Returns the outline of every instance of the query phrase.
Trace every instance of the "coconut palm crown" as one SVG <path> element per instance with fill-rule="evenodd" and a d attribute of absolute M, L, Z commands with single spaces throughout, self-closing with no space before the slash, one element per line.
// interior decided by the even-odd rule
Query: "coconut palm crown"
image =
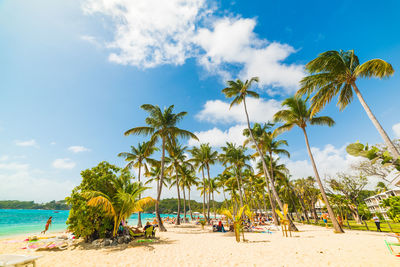
<path fill-rule="evenodd" d="M 358 59 L 353 50 L 345 51 L 328 51 L 321 54 L 306 65 L 306 70 L 311 74 L 302 79 L 300 83 L 301 87 L 298 91 L 297 96 L 310 95 L 314 94 L 311 99 L 311 108 L 312 106 L 311 117 L 325 107 L 325 105 L 331 101 L 334 96 L 338 96 L 338 100 L 337 104 L 342 111 L 353 100 L 353 90 L 370 119 L 382 137 L 391 153 L 395 158 L 399 158 L 400 154 L 375 116 L 365 101 L 361 93 L 356 84 L 357 78 L 369 78 L 373 77 L 380 78 L 387 78 L 394 74 L 394 70 L 391 64 L 381 59 L 373 59 L 361 64 Z"/>

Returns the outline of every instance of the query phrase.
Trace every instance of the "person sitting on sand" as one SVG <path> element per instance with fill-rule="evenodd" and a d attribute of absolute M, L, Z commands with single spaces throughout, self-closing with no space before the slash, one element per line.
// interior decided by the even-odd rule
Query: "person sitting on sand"
<path fill-rule="evenodd" d="M 48 230 L 50 225 L 52 222 L 52 217 L 51 215 L 47 221 L 46 225 L 45 226 L 45 230 L 40 233 L 45 234 L 47 230 Z"/>
<path fill-rule="evenodd" d="M 143 229 L 145 232 L 146 230 L 146 229 L 152 226 L 150 223 L 151 222 L 147 222 Z"/>

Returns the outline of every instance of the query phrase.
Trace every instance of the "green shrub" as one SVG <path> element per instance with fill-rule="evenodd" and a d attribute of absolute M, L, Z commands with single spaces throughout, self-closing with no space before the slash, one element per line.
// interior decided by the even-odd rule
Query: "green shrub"
<path fill-rule="evenodd" d="M 86 241 L 90 241 L 99 238 L 107 237 L 112 235 L 113 225 L 113 219 L 105 214 L 102 208 L 98 207 L 92 207 L 87 205 L 88 199 L 84 198 L 81 193 L 84 191 L 104 191 L 111 187 L 109 182 L 112 178 L 117 176 L 117 173 L 121 171 L 119 168 L 106 162 L 101 162 L 95 167 L 85 170 L 81 172 L 82 180 L 81 184 L 74 188 L 70 196 L 66 198 L 67 204 L 71 206 L 71 208 L 67 222 L 68 228 L 71 231 L 78 237 L 83 237 Z"/>

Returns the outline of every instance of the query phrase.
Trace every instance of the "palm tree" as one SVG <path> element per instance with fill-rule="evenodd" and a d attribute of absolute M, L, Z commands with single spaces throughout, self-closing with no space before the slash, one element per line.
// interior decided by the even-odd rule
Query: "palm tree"
<path fill-rule="evenodd" d="M 380 78 L 386 78 L 394 74 L 394 70 L 391 64 L 381 59 L 372 59 L 360 65 L 358 57 L 354 54 L 354 50 L 344 51 L 329 51 L 322 53 L 316 58 L 306 65 L 306 69 L 311 75 L 306 77 L 301 80 L 301 87 L 297 93 L 300 95 L 316 93 L 311 99 L 312 105 L 311 117 L 319 111 L 335 96 L 338 95 L 338 106 L 341 111 L 353 100 L 353 89 L 366 113 L 382 137 L 393 157 L 396 159 L 400 158 L 400 154 L 385 131 L 368 106 L 357 86 L 356 81 L 359 77 L 364 78 L 369 78 L 373 77 Z"/>
<path fill-rule="evenodd" d="M 184 198 L 184 217 L 186 221 L 186 197 L 185 190 L 187 187 L 188 191 L 188 204 L 190 212 L 191 219 L 193 220 L 192 211 L 190 205 L 190 190 L 191 186 L 196 185 L 197 183 L 195 174 L 194 169 L 192 165 L 188 163 L 186 163 L 181 166 L 180 170 L 181 180 L 180 179 Z"/>
<path fill-rule="evenodd" d="M 209 143 L 205 143 L 207 144 L 200 144 L 200 147 L 194 147 L 189 151 L 192 155 L 192 159 L 189 161 L 194 162 L 194 164 L 198 169 L 202 171 L 203 179 L 205 182 L 204 172 L 204 168 L 206 169 L 208 178 L 208 182 L 210 182 L 211 177 L 210 176 L 210 165 L 214 165 L 217 162 L 218 158 L 218 152 L 213 150 Z M 203 195 L 203 210 L 204 216 L 208 221 L 210 217 L 210 192 L 208 192 L 207 197 L 208 195 L 207 210 L 207 216 L 205 216 L 204 206 L 205 204 L 205 195 Z"/>
<path fill-rule="evenodd" d="M 246 117 L 247 125 L 248 130 L 252 141 L 257 151 L 260 156 L 261 161 L 263 165 L 263 170 L 265 179 L 271 181 L 271 177 L 270 177 L 266 163 L 262 155 L 263 155 L 259 146 L 251 130 L 249 117 L 246 104 L 246 96 L 248 95 L 252 97 L 259 98 L 259 94 L 253 91 L 249 90 L 253 82 L 258 82 L 258 77 L 254 77 L 249 80 L 243 83 L 241 80 L 233 81 L 228 81 L 228 87 L 222 90 L 226 97 L 230 98 L 234 98 L 231 103 L 230 108 L 234 105 L 239 104 L 243 102 L 244 109 Z M 283 203 L 281 202 L 279 197 L 275 190 L 273 190 L 274 196 L 281 210 L 283 210 Z M 293 223 L 289 218 L 289 226 L 292 231 L 298 231 L 297 227 Z M 268 184 L 268 181 L 265 182 Z"/>
<path fill-rule="evenodd" d="M 148 172 L 148 168 L 147 163 L 151 163 L 155 161 L 149 157 L 158 149 L 155 147 L 149 142 L 144 142 L 142 143 L 138 143 L 138 147 L 132 146 L 131 147 L 131 152 L 123 152 L 118 154 L 119 157 L 123 157 L 128 162 L 126 166 L 127 169 L 131 169 L 136 168 L 138 169 L 138 181 L 140 184 L 141 174 L 141 170 L 142 166 L 144 167 L 146 172 Z M 138 212 L 138 222 L 137 226 L 142 228 L 141 216 L 141 212 Z M 139 194 L 139 198 L 141 197 Z"/>
<path fill-rule="evenodd" d="M 263 155 L 267 154 L 270 159 L 273 154 L 284 155 L 290 158 L 290 155 L 288 151 L 279 147 L 283 145 L 288 145 L 287 140 L 276 140 L 273 132 L 267 130 L 275 125 L 271 123 L 265 124 L 262 127 L 259 123 L 255 123 L 252 129 L 245 129 L 243 132 L 244 136 L 249 137 L 250 135 L 250 130 L 253 134 L 253 137 L 257 140 L 259 148 Z M 272 171 L 273 167 L 273 161 L 269 161 L 270 174 L 269 178 L 271 185 L 271 189 L 275 198 L 277 202 L 282 204 L 282 202 L 277 191 L 276 192 L 275 183 L 274 172 Z M 275 210 L 275 204 L 272 198 L 268 183 L 267 188 L 269 194 L 272 211 L 273 218 L 275 225 L 279 224 L 277 216 Z M 260 161 L 261 163 L 261 171 L 263 171 L 263 164 L 267 162 L 264 156 L 264 161 Z M 245 144 L 246 144 L 252 141 L 251 137 L 245 140 Z M 261 156 L 257 151 L 253 156 Z M 291 225 L 293 224 L 289 217 L 289 222 Z M 279 205 L 282 209 L 283 206 Z M 254 143 L 252 147 L 255 147 Z"/>
<path fill-rule="evenodd" d="M 295 183 L 294 184 L 294 192 L 300 203 L 300 205 L 304 215 L 307 222 L 308 223 L 310 223 L 308 213 L 307 208 L 305 204 L 307 193 L 306 182 L 304 178 L 300 178 L 302 179 L 296 179 Z"/>
<path fill-rule="evenodd" d="M 308 138 L 306 128 L 308 124 L 313 125 L 324 125 L 333 126 L 335 122 L 333 119 L 327 116 L 315 117 L 311 116 L 312 110 L 308 108 L 305 101 L 298 97 L 290 97 L 282 102 L 282 106 L 289 108 L 279 111 L 273 116 L 276 121 L 284 122 L 284 124 L 275 130 L 275 134 L 279 134 L 283 132 L 291 130 L 294 126 L 298 126 L 303 131 L 308 152 L 314 171 L 315 176 L 318 184 L 321 191 L 322 196 L 327 208 L 328 212 L 333 224 L 335 232 L 344 233 L 343 229 L 341 227 L 338 223 L 336 218 L 330 205 L 324 188 L 321 181 L 310 147 Z"/>
<path fill-rule="evenodd" d="M 242 146 L 236 146 L 235 144 L 227 142 L 225 147 L 222 147 L 223 153 L 219 155 L 220 160 L 224 166 L 228 166 L 227 170 L 232 169 L 237 181 L 238 188 L 240 200 L 240 205 L 242 208 L 244 204 L 243 201 L 243 194 L 242 190 L 243 186 L 242 177 L 242 168 L 245 167 L 251 169 L 251 166 L 245 162 L 250 161 L 250 156 L 245 154 L 246 148 Z"/>
<path fill-rule="evenodd" d="M 187 146 L 183 147 L 176 142 L 173 142 L 176 144 L 168 144 L 167 146 L 167 150 L 169 154 L 168 160 L 167 160 L 170 164 L 170 166 L 165 170 L 171 173 L 175 172 L 175 178 L 171 184 L 171 186 L 176 185 L 177 191 L 178 200 L 177 215 L 176 225 L 180 225 L 180 201 L 181 203 L 180 194 L 180 188 L 181 184 L 179 180 L 179 179 L 181 175 L 180 171 L 181 167 L 185 162 L 186 157 L 185 152 L 187 148 Z"/>
<path fill-rule="evenodd" d="M 209 182 L 209 186 L 210 190 L 209 191 L 211 192 L 212 200 L 213 203 L 212 203 L 214 215 L 214 219 L 216 219 L 216 213 L 215 204 L 214 195 L 215 191 L 217 193 L 221 193 L 218 190 L 218 183 L 216 178 L 212 178 Z"/>
<path fill-rule="evenodd" d="M 381 181 L 377 183 L 375 190 L 378 194 L 382 193 L 386 191 L 388 191 L 388 189 L 385 183 Z"/>
<path fill-rule="evenodd" d="M 109 187 L 103 191 L 86 191 L 82 193 L 84 197 L 88 198 L 88 206 L 99 206 L 103 208 L 107 215 L 113 218 L 114 222 L 113 235 L 116 236 L 120 222 L 124 221 L 130 217 L 132 213 L 141 211 L 144 207 L 155 203 L 155 200 L 150 197 L 147 197 L 140 199 L 139 195 L 148 188 L 143 186 L 138 182 L 132 183 L 131 178 L 127 175 L 122 175 L 115 178 L 111 178 Z"/>
<path fill-rule="evenodd" d="M 181 129 L 175 126 L 187 115 L 187 112 L 180 112 L 176 114 L 173 112 L 174 104 L 168 107 L 161 110 L 159 106 L 155 106 L 150 104 L 145 104 L 140 107 L 150 114 L 145 121 L 148 126 L 136 127 L 125 132 L 125 135 L 135 134 L 136 135 L 151 135 L 150 143 L 154 144 L 161 139 L 162 148 L 161 163 L 161 169 L 159 183 L 157 190 L 157 201 L 155 205 L 156 218 L 161 231 L 166 231 L 161 219 L 159 211 L 159 202 L 161 198 L 161 194 L 164 181 L 164 167 L 166 144 L 169 143 L 174 143 L 177 137 L 186 138 L 193 138 L 198 140 L 197 136 L 189 131 Z"/>

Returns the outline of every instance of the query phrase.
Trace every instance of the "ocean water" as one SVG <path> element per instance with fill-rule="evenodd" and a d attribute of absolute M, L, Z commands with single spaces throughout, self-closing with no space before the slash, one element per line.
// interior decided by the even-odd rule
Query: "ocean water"
<path fill-rule="evenodd" d="M 44 230 L 46 222 L 51 215 L 52 217 L 52 223 L 48 232 L 58 232 L 66 229 L 67 227 L 66 222 L 69 214 L 69 210 L 62 210 L 58 211 L 52 210 L 34 210 L 12 209 L 0 209 L 0 237 L 24 234 L 40 234 L 40 232 Z M 149 213 L 142 213 L 142 223 L 146 223 L 147 220 L 152 221 L 156 215 Z M 134 213 L 128 220 L 128 225 L 136 225 L 138 216 Z M 162 214 L 161 217 L 176 217 L 176 215 L 170 214 Z"/>

